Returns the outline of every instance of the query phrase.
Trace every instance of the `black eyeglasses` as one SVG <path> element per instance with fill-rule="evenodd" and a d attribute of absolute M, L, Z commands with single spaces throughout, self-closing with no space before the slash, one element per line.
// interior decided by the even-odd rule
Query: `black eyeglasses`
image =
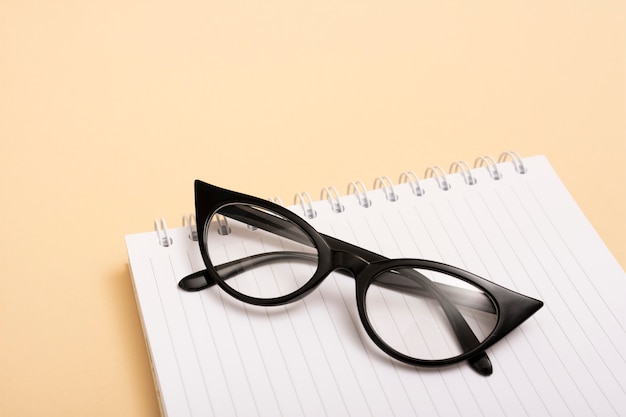
<path fill-rule="evenodd" d="M 542 307 L 543 302 L 510 290 L 464 270 L 438 262 L 419 259 L 391 259 L 318 232 L 304 220 L 286 208 L 259 198 L 227 190 L 196 180 L 195 185 L 196 216 L 200 249 L 206 268 L 183 278 L 179 283 L 180 289 L 196 291 L 217 285 L 238 300 L 260 306 L 282 305 L 299 299 L 312 291 L 334 270 L 355 278 L 358 313 L 365 330 L 373 342 L 386 353 L 397 360 L 416 366 L 433 367 L 448 365 L 467 360 L 476 371 L 483 375 L 492 374 L 492 364 L 485 351 Z"/>

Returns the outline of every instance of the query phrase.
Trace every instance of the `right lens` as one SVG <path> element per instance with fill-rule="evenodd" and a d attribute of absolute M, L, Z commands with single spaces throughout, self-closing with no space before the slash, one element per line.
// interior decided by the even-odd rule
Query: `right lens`
<path fill-rule="evenodd" d="M 408 267 L 385 270 L 377 276 L 367 289 L 365 302 L 368 319 L 377 336 L 394 350 L 412 358 L 423 360 L 441 360 L 456 357 L 474 348 L 494 331 L 497 319 L 496 309 L 491 300 L 481 289 L 453 275 L 441 272 Z"/>
<path fill-rule="evenodd" d="M 206 250 L 217 274 L 223 279 L 225 283 L 236 291 L 247 296 L 262 299 L 270 299 L 288 295 L 303 287 L 313 276 L 318 266 L 318 251 L 308 234 L 294 222 L 275 212 L 262 207 L 246 204 L 230 204 L 222 207 L 209 219 L 205 232 Z"/>

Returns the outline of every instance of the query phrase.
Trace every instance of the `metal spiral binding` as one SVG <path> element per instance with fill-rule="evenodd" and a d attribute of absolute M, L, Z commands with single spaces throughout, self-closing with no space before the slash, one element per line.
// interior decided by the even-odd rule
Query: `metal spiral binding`
<path fill-rule="evenodd" d="M 188 227 L 189 229 L 189 233 L 188 238 L 193 241 L 197 241 L 198 239 L 197 227 L 195 215 L 191 214 L 187 215 L 189 216 L 183 216 L 182 221 L 183 227 Z"/>
<path fill-rule="evenodd" d="M 409 184 L 414 195 L 421 196 L 425 194 L 425 191 L 420 185 L 418 177 L 413 171 L 406 171 L 401 174 L 399 178 L 399 183 L 407 183 Z"/>
<path fill-rule="evenodd" d="M 523 162 L 522 158 L 517 152 L 513 151 L 509 151 L 501 154 L 498 159 L 498 163 L 504 163 L 510 158 L 514 166 L 517 173 L 522 174 L 527 174 L 527 169 Z"/>
<path fill-rule="evenodd" d="M 172 245 L 173 241 L 169 236 L 166 222 L 164 218 L 159 219 L 161 220 L 155 219 L 154 222 L 154 227 L 157 234 L 159 244 L 164 247 L 168 247 Z"/>
<path fill-rule="evenodd" d="M 348 185 L 348 189 L 347 194 L 353 194 L 356 196 L 360 206 L 367 208 L 371 206 L 371 201 L 367 195 L 367 189 L 361 181 L 355 181 L 357 182 L 352 182 Z"/>
<path fill-rule="evenodd" d="M 435 178 L 440 189 L 444 191 L 447 191 L 451 189 L 451 186 L 448 181 L 445 173 L 440 166 L 432 166 L 426 169 L 425 178 L 431 178 L 431 177 Z"/>
<path fill-rule="evenodd" d="M 333 185 L 329 187 L 324 187 L 321 192 L 320 200 L 324 200 L 326 198 L 330 204 L 331 210 L 335 213 L 340 213 L 344 211 L 345 207 L 341 203 L 338 191 Z"/>
<path fill-rule="evenodd" d="M 493 180 L 503 179 L 498 165 L 510 160 L 518 174 L 525 174 L 529 171 L 525 165 L 521 156 L 515 151 L 506 151 L 499 155 L 497 162 L 491 156 L 483 156 L 476 159 L 474 163 L 474 169 L 485 167 Z M 345 211 L 345 207 L 341 202 L 341 198 L 335 186 L 331 186 L 321 189 L 320 201 L 326 199 L 334 213 L 341 213 Z M 354 194 L 358 201 L 359 205 L 366 208 L 371 206 L 372 202 L 368 197 L 368 191 L 362 181 L 353 181 L 348 186 L 347 195 Z M 460 173 L 467 185 L 475 185 L 478 181 L 472 173 L 472 169 L 465 161 L 461 160 L 451 163 L 448 174 Z M 314 209 L 312 199 L 307 192 L 295 194 L 294 205 L 300 205 L 305 218 L 310 219 L 317 217 L 317 213 Z M 382 189 L 388 201 L 397 201 L 399 197 L 391 180 L 386 175 L 375 178 L 374 189 Z M 425 172 L 425 178 L 434 178 L 441 190 L 447 191 L 452 188 L 443 169 L 439 166 L 429 166 Z M 405 171 L 399 176 L 398 184 L 408 183 L 414 195 L 423 196 L 426 192 L 420 184 L 418 176 L 412 171 Z M 168 228 L 164 218 L 154 219 L 154 226 L 160 246 L 167 247 L 172 245 L 173 241 L 169 234 Z M 198 241 L 198 227 L 195 216 L 190 214 L 182 218 L 183 227 L 189 228 L 189 240 Z M 222 215 L 216 213 L 217 230 L 219 235 L 227 235 L 231 233 L 231 229 L 226 218 Z M 267 199 L 273 203 L 284 206 L 283 202 L 279 196 Z M 247 226 L 252 229 L 256 227 Z"/>
<path fill-rule="evenodd" d="M 294 204 L 300 204 L 305 218 L 312 219 L 316 217 L 317 215 L 316 211 L 312 208 L 312 201 L 310 195 L 306 192 L 301 193 L 297 193 L 294 198 Z"/>
<path fill-rule="evenodd" d="M 455 173 L 461 170 L 461 174 L 466 184 L 471 185 L 475 185 L 477 182 L 476 178 L 472 175 L 471 170 L 467 163 L 461 160 L 462 161 L 457 161 L 452 163 L 450 167 L 449 172 L 451 174 Z"/>
<path fill-rule="evenodd" d="M 474 168 L 479 168 L 485 166 L 493 180 L 501 180 L 502 176 L 501 172 L 500 172 L 496 163 L 490 156 L 484 156 L 476 159 L 474 164 Z"/>
<path fill-rule="evenodd" d="M 398 196 L 395 192 L 393 184 L 391 180 L 386 176 L 384 176 L 375 178 L 374 189 L 381 188 L 383 189 L 385 196 L 388 201 L 394 202 L 398 200 Z"/>
<path fill-rule="evenodd" d="M 222 236 L 228 235 L 230 234 L 232 230 L 231 229 L 226 218 L 223 215 L 219 214 L 215 214 L 214 216 L 216 220 L 218 228 L 217 230 L 219 235 L 224 235 Z"/>
<path fill-rule="evenodd" d="M 269 201 L 275 204 L 282 206 L 284 206 L 282 199 L 278 196 L 273 196 L 275 197 L 268 198 L 268 202 Z"/>

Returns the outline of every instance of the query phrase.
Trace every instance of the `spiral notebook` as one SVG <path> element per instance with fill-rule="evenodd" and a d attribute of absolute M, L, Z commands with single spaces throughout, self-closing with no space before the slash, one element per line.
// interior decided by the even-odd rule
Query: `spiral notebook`
<path fill-rule="evenodd" d="M 319 200 L 300 193 L 291 208 L 319 231 L 390 257 L 426 258 L 452 264 L 544 302 L 544 308 L 487 351 L 494 365 L 494 374 L 483 378 L 464 364 L 437 369 L 416 368 L 399 363 L 381 353 L 361 329 L 354 299 L 354 283 L 331 276 L 309 296 L 287 306 L 264 308 L 242 304 L 216 287 L 195 293 L 182 292 L 176 285 L 181 277 L 204 268 L 192 221 L 186 221 L 184 227 L 169 228 L 159 221 L 156 231 L 126 236 L 131 274 L 163 416 L 540 416 L 626 416 L 626 275 L 576 204 L 544 156 L 522 158 L 507 152 L 496 163 L 490 158 L 478 158 L 474 169 L 461 162 L 453 164 L 447 172 L 438 167 L 428 168 L 422 178 L 406 172 L 395 185 L 386 177 L 377 179 L 369 191 L 359 182 L 351 183 L 342 197 L 332 188 L 324 189 Z"/>

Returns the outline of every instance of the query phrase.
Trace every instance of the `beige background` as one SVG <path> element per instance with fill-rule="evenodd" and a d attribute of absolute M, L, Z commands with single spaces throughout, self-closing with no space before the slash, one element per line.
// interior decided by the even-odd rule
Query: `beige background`
<path fill-rule="evenodd" d="M 447 168 L 451 162 L 514 149 L 523 155 L 546 154 L 579 204 L 623 267 L 626 263 L 626 5 L 624 1 L 370 1 L 48 1 L 0 0 L 0 416 L 155 416 L 158 409 L 130 280 L 123 235 L 152 229 L 152 218 L 163 215 L 173 227 L 193 208 L 192 179 L 197 178 L 263 197 L 280 195 L 289 203 L 294 193 L 305 189 L 317 197 L 322 186 L 334 184 L 344 193 L 349 182 L 359 178 L 370 186 L 377 175 L 397 177 L 408 168 L 422 174 L 428 165 L 439 164 Z"/>

